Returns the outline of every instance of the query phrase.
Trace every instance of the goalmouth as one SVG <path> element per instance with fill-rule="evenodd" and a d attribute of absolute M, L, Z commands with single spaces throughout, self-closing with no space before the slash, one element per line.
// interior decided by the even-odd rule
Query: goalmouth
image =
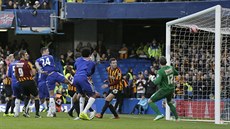
<path fill-rule="evenodd" d="M 176 84 L 176 90 L 175 94 L 176 106 L 179 117 L 192 120 L 207 121 L 215 121 L 215 124 L 220 124 L 230 121 L 230 9 L 223 8 L 219 5 L 207 9 L 199 12 L 176 20 L 171 21 L 166 23 L 166 56 L 167 62 L 175 67 L 180 73 L 175 82 Z M 168 105 L 166 108 L 166 120 L 170 120 L 170 111 Z"/>

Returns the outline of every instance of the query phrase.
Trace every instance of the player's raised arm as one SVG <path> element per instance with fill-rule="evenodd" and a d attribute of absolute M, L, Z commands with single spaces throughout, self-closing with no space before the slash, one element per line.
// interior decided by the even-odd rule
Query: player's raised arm
<path fill-rule="evenodd" d="M 38 72 L 41 73 L 45 73 L 42 69 L 42 67 L 38 64 L 40 63 L 36 61 L 35 64 L 35 66 Z"/>

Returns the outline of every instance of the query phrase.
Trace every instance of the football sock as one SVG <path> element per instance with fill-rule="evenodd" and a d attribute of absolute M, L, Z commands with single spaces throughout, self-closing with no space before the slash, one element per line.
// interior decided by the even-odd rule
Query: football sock
<path fill-rule="evenodd" d="M 74 112 L 72 111 L 76 108 L 75 107 L 73 104 L 72 106 L 68 112 Z"/>
<path fill-rule="evenodd" d="M 80 102 L 79 106 L 80 104 L 80 113 L 83 111 L 85 103 L 85 97 L 80 97 L 79 104 Z"/>
<path fill-rule="evenodd" d="M 88 113 L 87 112 L 92 105 L 95 101 L 95 98 L 91 97 L 90 97 L 86 106 L 83 111 L 84 113 Z"/>
<path fill-rule="evenodd" d="M 13 98 L 11 102 L 11 113 L 14 113 L 15 102 L 15 98 Z"/>
<path fill-rule="evenodd" d="M 54 98 L 50 98 L 49 109 L 49 113 L 53 114 L 54 113 L 56 112 L 55 103 Z"/>
<path fill-rule="evenodd" d="M 88 102 L 88 100 L 86 100 L 85 103 L 84 107 L 86 107 L 86 106 Z M 89 110 L 90 112 L 94 111 L 90 106 Z"/>
<path fill-rule="evenodd" d="M 177 118 L 178 120 L 178 114 L 177 114 L 175 106 L 170 102 L 169 101 L 168 105 L 170 108 L 170 109 L 174 115 L 176 120 Z"/>
<path fill-rule="evenodd" d="M 8 114 L 8 111 L 11 106 L 11 104 L 12 100 L 9 100 L 6 105 L 5 114 Z"/>
<path fill-rule="evenodd" d="M 29 98 L 30 97 L 26 97 L 24 100 L 25 113 L 29 113 L 28 112 L 29 105 L 31 101 Z"/>
<path fill-rule="evenodd" d="M 110 101 L 109 103 L 109 101 L 105 101 L 105 103 L 102 109 L 101 115 L 103 115 L 106 110 L 109 106 Z"/>
<path fill-rule="evenodd" d="M 15 114 L 19 115 L 20 105 L 20 99 L 17 99 L 16 97 L 15 104 Z"/>
<path fill-rule="evenodd" d="M 44 101 L 43 105 L 44 109 L 48 109 L 47 102 L 48 101 Z"/>
<path fill-rule="evenodd" d="M 115 109 L 112 104 L 109 104 L 109 108 L 111 112 L 112 112 L 115 117 L 119 116 L 118 115 Z"/>
<path fill-rule="evenodd" d="M 161 115 L 161 114 L 157 106 L 154 102 L 149 103 L 150 106 L 157 115 Z"/>
<path fill-rule="evenodd" d="M 35 105 L 36 115 L 39 115 L 39 106 L 40 108 L 39 100 L 37 98 L 35 101 Z"/>
<path fill-rule="evenodd" d="M 78 117 L 80 113 L 79 101 L 75 101 L 77 102 L 74 102 L 74 108 L 77 113 Z"/>

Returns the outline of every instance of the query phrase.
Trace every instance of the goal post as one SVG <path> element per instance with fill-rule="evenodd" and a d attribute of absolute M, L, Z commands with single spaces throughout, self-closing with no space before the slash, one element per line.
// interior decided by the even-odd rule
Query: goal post
<path fill-rule="evenodd" d="M 207 9 L 176 20 L 171 21 L 166 23 L 166 58 L 168 63 L 176 67 L 180 74 L 176 82 L 176 89 L 183 91 L 183 94 L 179 94 L 175 93 L 176 106 L 179 116 L 186 120 L 215 121 L 215 124 L 219 124 L 230 121 L 230 75 L 230 9 L 223 8 L 219 5 Z M 170 111 L 168 106 L 166 106 L 166 120 L 171 120 Z"/>

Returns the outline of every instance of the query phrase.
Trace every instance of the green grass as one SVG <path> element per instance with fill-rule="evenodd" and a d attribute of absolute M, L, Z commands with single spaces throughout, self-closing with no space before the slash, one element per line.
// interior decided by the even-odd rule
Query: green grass
<path fill-rule="evenodd" d="M 75 121 L 71 118 L 65 113 L 58 113 L 56 118 L 47 118 L 45 113 L 42 113 L 43 118 L 39 119 L 34 118 L 34 114 L 31 114 L 31 118 L 25 118 L 21 115 L 19 118 L 7 117 L 2 117 L 3 113 L 0 113 L 0 129 L 230 129 L 230 124 L 224 125 L 215 125 L 214 123 L 200 122 L 188 122 L 180 121 L 178 122 L 161 120 L 157 121 L 153 121 L 153 116 L 149 115 L 120 115 L 121 119 L 111 119 L 109 118 L 113 116 L 111 115 L 105 115 L 103 119 L 99 119 L 95 118 L 94 119 L 90 121 L 86 121 L 82 120 Z"/>

